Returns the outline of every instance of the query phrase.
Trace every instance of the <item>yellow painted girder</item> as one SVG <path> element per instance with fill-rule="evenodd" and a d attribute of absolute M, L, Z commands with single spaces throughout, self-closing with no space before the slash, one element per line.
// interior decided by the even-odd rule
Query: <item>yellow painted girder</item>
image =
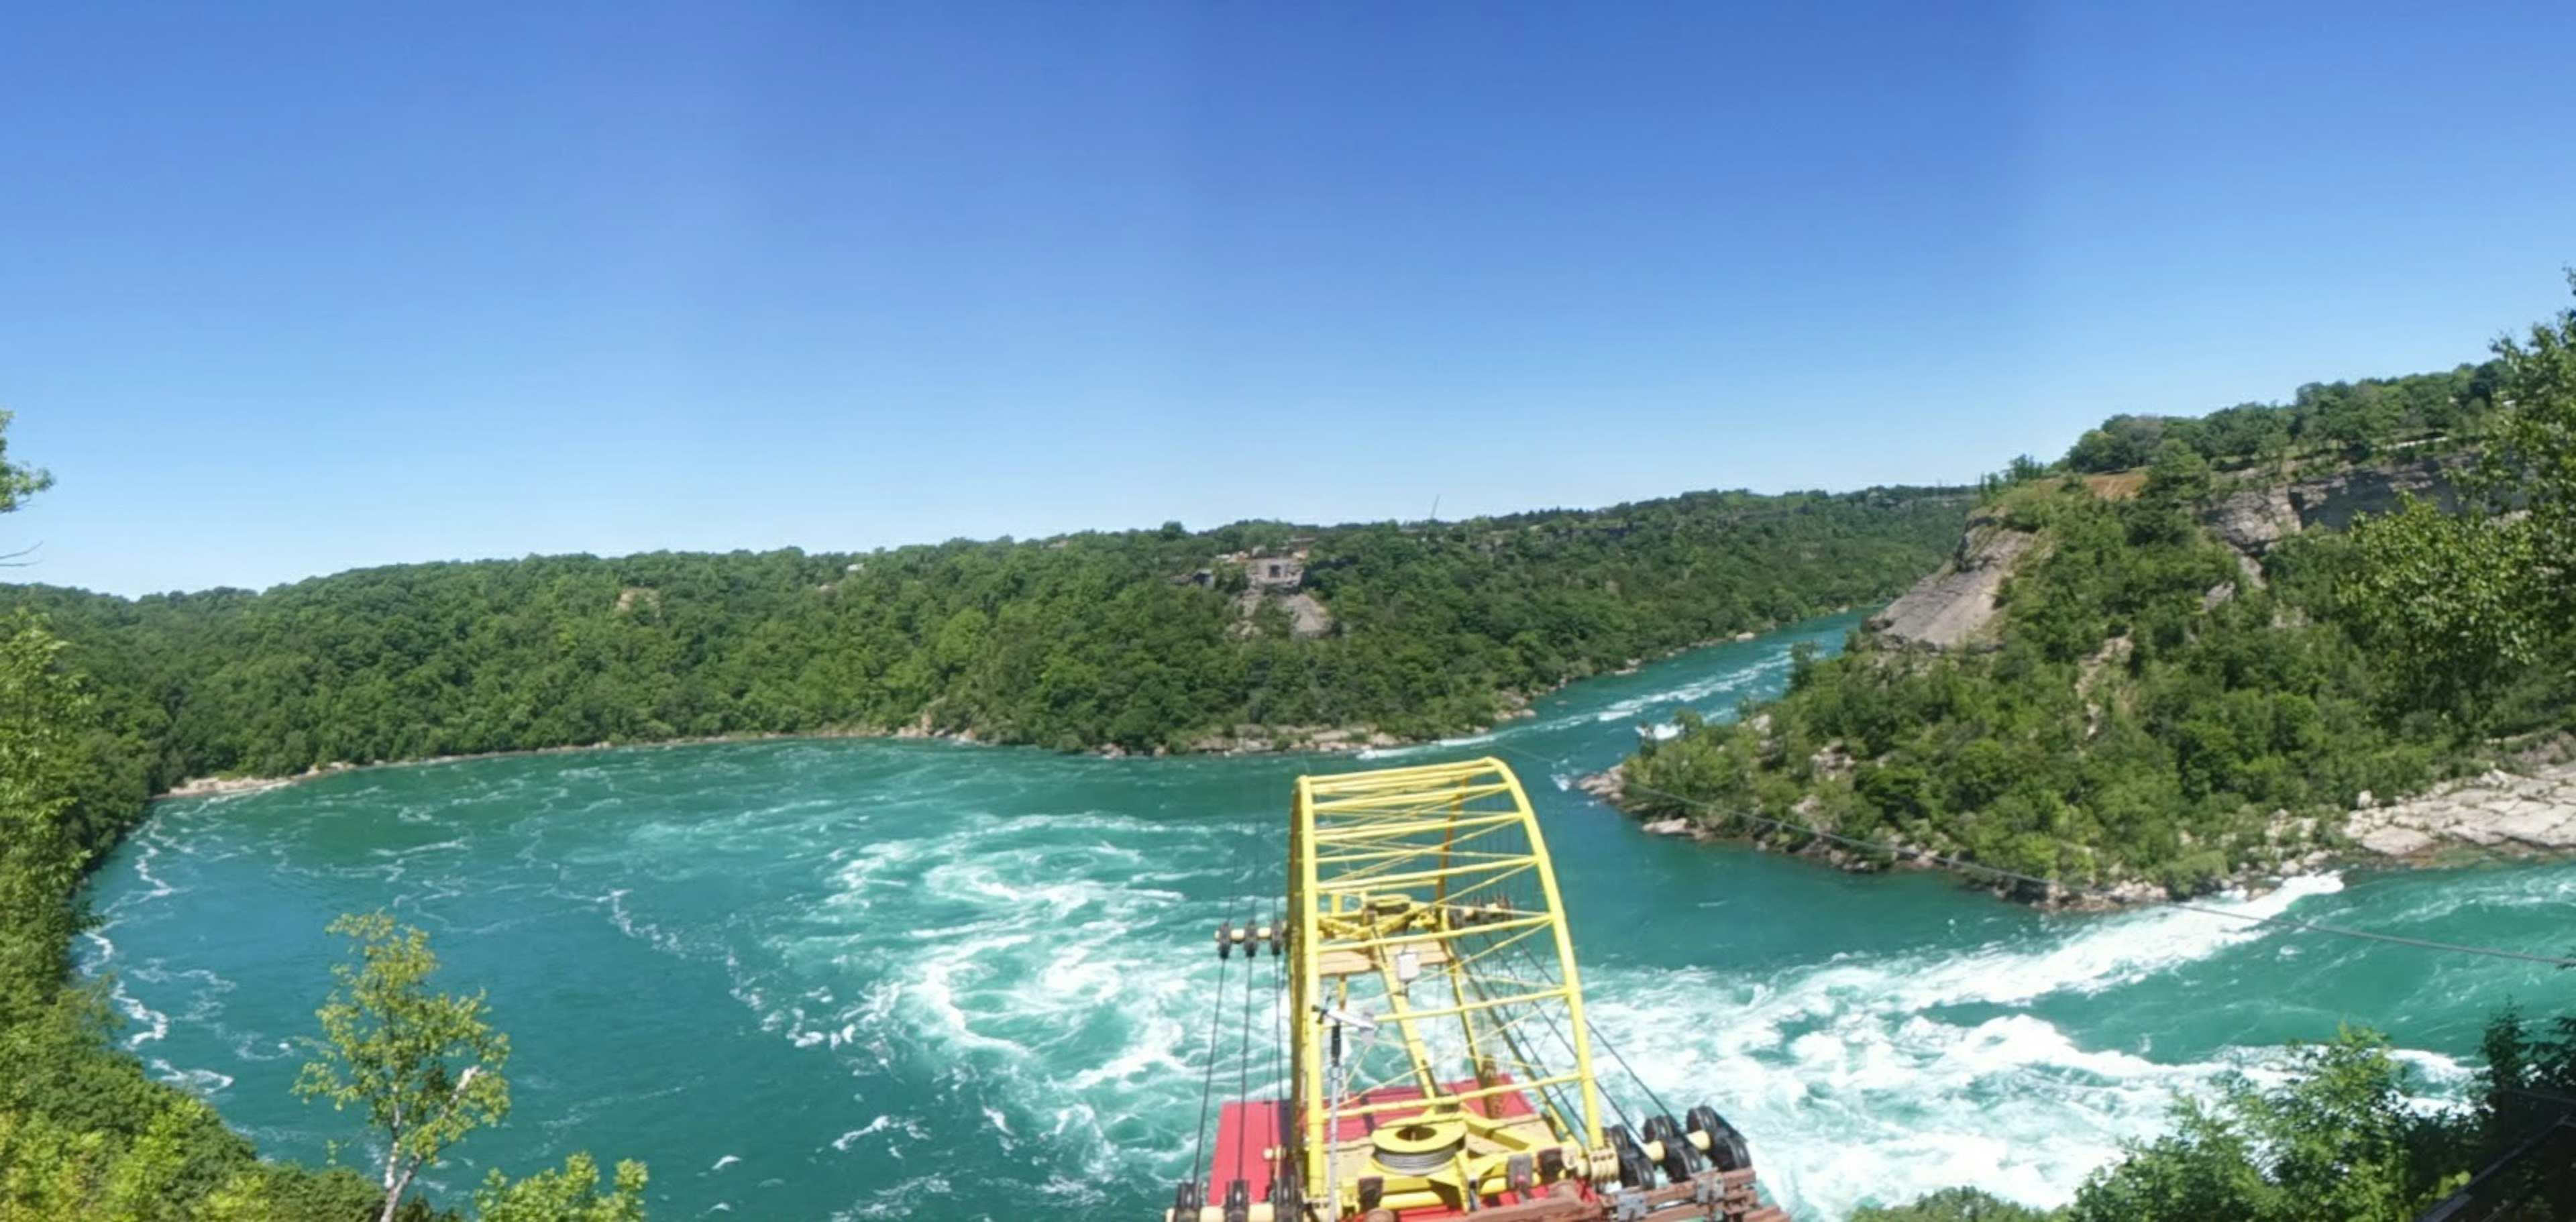
<path fill-rule="evenodd" d="M 1319 1006 L 1386 1005 L 1392 1012 L 1368 1016 L 1391 1033 L 1425 1099 L 1342 1106 L 1343 1118 L 1431 1107 L 1452 1108 L 1491 1097 L 1558 1086 L 1577 1087 L 1579 1115 L 1563 1115 L 1548 1095 L 1537 1099 L 1541 1115 L 1562 1141 L 1588 1151 L 1602 1151 L 1602 1122 L 1577 969 L 1548 852 L 1525 790 L 1507 765 L 1490 759 L 1297 779 L 1291 829 L 1292 1006 L 1307 1020 L 1297 1023 L 1292 1078 L 1303 1128 L 1300 1159 L 1310 1200 L 1336 1194 L 1347 1207 L 1356 1199 L 1354 1182 L 1329 1183 L 1332 1068 L 1327 1062 L 1328 1027 L 1315 1019 Z M 1506 1062 L 1524 1074 L 1509 1082 L 1450 1092 L 1435 1065 L 1427 1033 L 1446 1024 L 1472 1049 L 1497 1036 L 1512 1045 Z M 1556 954 L 1557 983 L 1474 974 L 1473 968 L 1502 948 L 1544 935 Z M 1546 1072 L 1530 1063 L 1513 1034 L 1532 1014 L 1560 1012 L 1575 1063 Z M 1456 898 L 1521 877 L 1537 886 L 1537 910 L 1469 924 L 1455 918 L 1473 904 Z M 1406 993 L 1433 975 L 1400 980 L 1396 958 L 1406 947 L 1424 948 L 1419 964 L 1444 967 L 1450 1005 L 1412 1006 Z M 1348 966 L 1327 982 L 1322 960 L 1373 962 L 1382 993 L 1372 997 L 1353 992 Z M 1434 1177 L 1452 1183 L 1475 1183 L 1482 1177 L 1472 1170 Z M 1501 943 L 1450 948 L 1451 942 L 1502 934 Z M 1516 832 L 1526 852 L 1495 851 Z M 1517 990 L 1497 995 L 1486 990 L 1506 981 Z"/>
<path fill-rule="evenodd" d="M 1522 858 L 1517 860 L 1485 861 L 1470 865 L 1445 867 L 1411 872 L 1364 876 L 1347 883 L 1325 883 L 1320 894 L 1366 893 L 1370 891 L 1481 873 L 1496 874 L 1495 882 L 1537 868 L 1535 860 Z"/>

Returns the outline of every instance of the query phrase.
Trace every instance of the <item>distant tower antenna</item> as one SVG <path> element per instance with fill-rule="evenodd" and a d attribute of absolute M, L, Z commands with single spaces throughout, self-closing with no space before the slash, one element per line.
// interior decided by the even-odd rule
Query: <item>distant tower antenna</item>
<path fill-rule="evenodd" d="M 1435 497 L 1430 510 L 1429 521 L 1437 523 L 1437 515 L 1440 499 L 1440 494 L 1435 493 Z"/>

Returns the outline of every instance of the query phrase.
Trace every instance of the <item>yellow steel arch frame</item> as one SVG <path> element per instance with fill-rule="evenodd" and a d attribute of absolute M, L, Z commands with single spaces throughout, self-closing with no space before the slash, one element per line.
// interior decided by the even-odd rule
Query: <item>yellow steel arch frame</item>
<path fill-rule="evenodd" d="M 1470 762 L 1298 778 L 1290 842 L 1292 1004 L 1297 1014 L 1292 1066 L 1299 1174 L 1306 1196 L 1335 1217 L 1358 1210 L 1358 1181 L 1367 1176 L 1385 1208 L 1442 1205 L 1455 1210 L 1501 1190 L 1510 1164 L 1546 1148 L 1569 1176 L 1598 1177 L 1609 1169 L 1579 975 L 1548 853 L 1524 788 L 1506 764 L 1490 757 Z M 1540 1035 L 1554 1037 L 1561 1060 L 1543 1064 L 1530 1049 Z M 1378 1076 L 1365 1063 L 1372 1052 L 1396 1070 Z M 1535 1111 L 1504 1106 L 1513 1093 L 1534 1101 Z M 1395 1127 L 1379 1127 L 1371 1117 L 1400 1115 Z"/>

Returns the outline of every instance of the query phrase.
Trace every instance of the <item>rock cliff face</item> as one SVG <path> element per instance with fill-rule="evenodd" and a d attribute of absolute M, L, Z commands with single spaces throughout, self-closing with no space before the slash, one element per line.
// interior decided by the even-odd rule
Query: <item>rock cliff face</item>
<path fill-rule="evenodd" d="M 2393 512 L 2405 495 L 2436 502 L 2446 511 L 2457 510 L 2456 478 L 2461 460 L 2453 457 L 2354 468 L 2286 483 L 2239 488 L 2216 502 L 2204 518 L 2214 533 L 2242 553 L 2258 554 L 2282 538 L 2309 529 L 2344 530 L 2361 514 Z"/>
<path fill-rule="evenodd" d="M 2218 500 L 2204 517 L 2213 533 L 2241 553 L 2260 553 L 2278 540 L 2300 531 L 2302 523 L 2288 486 L 2276 485 L 2239 489 Z"/>
<path fill-rule="evenodd" d="M 1996 594 L 2016 563 L 2031 550 L 2037 538 L 2031 533 L 2009 529 L 1987 514 L 1972 518 L 1967 532 L 1952 559 L 1866 623 L 1867 628 L 1888 643 L 1939 650 L 1957 648 L 1983 638 L 1996 613 Z"/>
<path fill-rule="evenodd" d="M 2239 552 L 2250 582 L 2261 583 L 2256 557 L 2283 538 L 2311 529 L 2344 530 L 2361 514 L 2392 512 L 2406 495 L 2436 501 L 2447 510 L 2457 508 L 2456 477 L 2461 459 L 2451 458 L 2353 468 L 2282 483 L 2243 486 L 2230 491 L 2211 505 L 2202 518 L 2213 534 Z M 2007 528 L 1990 514 L 1974 516 L 1952 559 L 1870 620 L 1865 627 L 1886 644 L 1942 651 L 1972 646 L 1986 639 L 1997 609 L 1994 599 L 2014 568 L 2040 544 L 2035 535 Z M 2134 487 L 2110 488 L 2117 495 L 2134 494 Z M 2219 590 L 2211 591 L 2211 602 L 2224 600 Z"/>

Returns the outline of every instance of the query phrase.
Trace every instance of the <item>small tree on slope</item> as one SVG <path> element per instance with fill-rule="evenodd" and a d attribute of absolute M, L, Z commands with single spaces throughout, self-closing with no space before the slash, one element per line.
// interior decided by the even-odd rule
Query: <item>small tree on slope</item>
<path fill-rule="evenodd" d="M 416 1175 L 473 1130 L 501 1121 L 510 1107 L 508 1084 L 502 1073 L 509 1054 L 508 1038 L 487 1025 L 485 995 L 456 996 L 432 990 L 429 980 L 439 966 L 422 930 L 398 926 L 382 911 L 338 918 L 328 931 L 352 938 L 355 960 L 333 967 L 336 988 L 317 1014 L 324 1032 L 294 1086 L 298 1096 L 327 1099 L 338 1109 L 362 1105 L 383 1145 L 381 1181 L 386 1194 L 381 1219 L 390 1222 Z"/>

